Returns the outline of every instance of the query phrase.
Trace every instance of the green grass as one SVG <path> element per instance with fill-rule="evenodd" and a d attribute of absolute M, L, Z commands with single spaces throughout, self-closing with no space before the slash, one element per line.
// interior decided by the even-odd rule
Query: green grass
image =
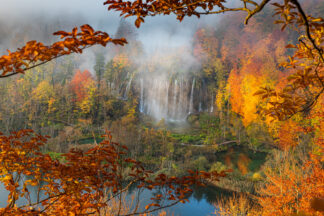
<path fill-rule="evenodd" d="M 237 168 L 238 159 L 239 155 L 242 154 L 246 155 L 250 160 L 248 167 L 248 170 L 251 172 L 255 172 L 259 171 L 261 167 L 264 163 L 266 160 L 267 153 L 263 152 L 255 152 L 243 146 L 238 146 L 231 148 L 233 152 L 229 153 L 229 150 L 216 153 L 216 154 L 218 157 L 220 162 L 224 163 L 226 155 L 229 155 L 232 163 L 235 166 L 232 168 L 237 169 L 238 167 Z"/>
<path fill-rule="evenodd" d="M 94 142 L 94 138 L 92 137 L 87 137 L 89 138 L 84 138 L 77 141 L 78 144 L 93 144 Z M 104 139 L 101 137 L 96 137 L 96 142 L 99 143 L 103 141 Z"/>
<path fill-rule="evenodd" d="M 64 160 L 64 157 L 61 155 L 64 153 L 52 152 L 45 152 L 50 155 L 49 156 L 54 160 L 57 160 L 55 159 L 60 160 Z"/>
<path fill-rule="evenodd" d="M 189 144 L 198 144 L 202 142 L 202 141 L 205 137 L 202 135 L 196 135 L 180 134 L 172 134 L 171 137 L 175 139 L 178 142 Z"/>

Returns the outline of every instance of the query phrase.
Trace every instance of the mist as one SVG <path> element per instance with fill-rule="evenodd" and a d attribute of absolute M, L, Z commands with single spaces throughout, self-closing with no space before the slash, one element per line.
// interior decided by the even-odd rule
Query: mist
<path fill-rule="evenodd" d="M 38 28 L 41 31 L 36 33 L 31 37 L 38 39 L 53 39 L 50 32 L 60 30 L 69 30 L 75 26 L 79 26 L 86 23 L 92 25 L 95 29 L 107 31 L 111 36 L 115 33 L 121 19 L 118 13 L 112 11 L 108 11 L 106 6 L 103 5 L 104 0 L 70 0 L 66 1 L 60 0 L 53 1 L 49 0 L 0 0 L 2 6 L 0 9 L 0 20 L 1 30 L 4 31 L 6 36 L 0 38 L 12 37 L 13 34 L 23 30 L 28 34 L 28 28 L 33 31 Z M 157 49 L 161 47 L 174 47 L 188 45 L 194 32 L 198 26 L 207 25 L 216 25 L 220 19 L 220 16 L 207 16 L 200 19 L 193 17 L 185 18 L 181 23 L 175 19 L 175 16 L 165 16 L 147 17 L 142 25 L 136 32 L 139 41 L 143 43 L 145 50 L 149 51 Z M 132 24 L 134 23 L 134 18 L 126 18 L 127 21 Z M 5 43 L 0 41 L 4 49 Z M 47 31 L 42 31 L 47 25 Z M 5 49 L 13 47 L 9 46 Z"/>
<path fill-rule="evenodd" d="M 176 120 L 184 120 L 193 110 L 193 96 L 200 93 L 194 93 L 194 74 L 198 69 L 200 64 L 192 54 L 193 35 L 200 26 L 217 26 L 221 16 L 206 16 L 199 19 L 195 17 L 187 17 L 180 23 L 174 15 L 166 16 L 147 17 L 139 29 L 134 27 L 134 18 L 125 19 L 131 26 L 131 30 L 136 37 L 136 41 L 140 42 L 143 52 L 142 56 L 131 56 L 132 60 L 137 63 L 139 70 L 133 81 L 134 75 L 127 77 L 128 81 L 127 88 L 135 84 L 140 98 L 140 111 L 152 116 L 157 120 L 165 119 Z M 52 33 L 59 30 L 71 31 L 74 26 L 79 26 L 83 24 L 89 24 L 96 30 L 105 31 L 114 37 L 122 19 L 117 12 L 107 11 L 107 7 L 103 5 L 103 1 L 83 0 L 58 0 L 54 1 L 48 0 L 0 0 L 3 5 L 0 10 L 0 45 L 1 53 L 5 54 L 7 49 L 13 51 L 30 40 L 37 40 L 47 44 L 55 41 L 59 38 L 53 36 Z M 106 63 L 113 57 L 113 45 L 109 45 L 105 48 L 95 47 L 88 49 L 81 55 L 73 54 L 79 60 L 78 69 L 83 70 L 88 69 L 94 76 L 95 53 L 99 51 L 104 53 Z M 205 102 L 199 101 L 199 112 L 204 102 L 206 109 L 211 106 Z M 156 71 L 148 71 L 148 65 L 153 66 Z"/>

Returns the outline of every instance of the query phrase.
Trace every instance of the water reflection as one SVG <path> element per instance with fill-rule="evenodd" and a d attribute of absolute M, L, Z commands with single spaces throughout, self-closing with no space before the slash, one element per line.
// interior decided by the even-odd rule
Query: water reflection
<path fill-rule="evenodd" d="M 193 192 L 188 199 L 189 203 L 182 204 L 180 203 L 164 210 L 168 215 L 183 216 L 201 216 L 214 215 L 215 208 L 213 205 L 218 198 L 225 195 L 230 195 L 230 193 L 220 189 L 213 186 L 208 186 L 206 187 L 197 187 L 193 188 Z M 152 190 L 153 191 L 146 190 L 141 191 L 139 211 L 145 210 L 145 206 L 151 202 L 150 198 L 160 191 Z M 7 204 L 8 192 L 5 188 L 3 184 L 0 184 L 0 207 L 5 207 Z M 136 185 L 129 190 L 126 200 L 131 200 L 133 196 L 137 194 L 138 190 Z M 28 189 L 31 193 L 31 198 L 34 202 L 37 198 L 37 187 L 32 187 Z M 25 198 L 20 198 L 17 202 L 17 206 L 27 204 L 27 200 Z M 158 212 L 151 214 L 154 215 L 158 215 Z M 161 203 L 162 206 L 168 203 Z"/>
<path fill-rule="evenodd" d="M 167 215 L 184 216 L 203 216 L 214 215 L 215 209 L 214 204 L 220 197 L 229 196 L 232 194 L 227 191 L 223 190 L 214 186 L 208 186 L 204 187 L 196 187 L 192 188 L 193 192 L 188 199 L 190 203 L 181 204 L 181 203 L 163 210 L 167 212 Z M 159 194 L 159 191 L 155 190 L 150 191 L 145 189 L 141 194 L 140 203 L 140 210 L 144 210 L 145 206 L 151 202 L 150 198 L 154 196 L 155 194 Z M 136 188 L 137 187 L 133 187 L 129 189 L 128 200 L 130 200 L 137 195 Z M 166 205 L 169 203 L 165 202 L 166 203 L 159 203 L 162 205 Z M 158 215 L 158 212 L 157 212 L 152 215 Z"/>

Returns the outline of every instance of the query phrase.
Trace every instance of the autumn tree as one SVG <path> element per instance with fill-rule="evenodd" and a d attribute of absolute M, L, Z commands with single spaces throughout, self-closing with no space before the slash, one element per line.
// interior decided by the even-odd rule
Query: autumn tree
<path fill-rule="evenodd" d="M 75 101 L 76 101 L 78 107 L 81 111 L 81 112 L 85 114 L 89 114 L 94 107 L 95 103 L 95 95 L 96 89 L 95 82 L 92 77 L 91 73 L 87 70 L 86 69 L 83 73 L 79 70 L 78 70 L 71 81 L 70 85 L 72 90 L 76 97 Z"/>
<path fill-rule="evenodd" d="M 288 45 L 287 48 L 293 48 L 297 50 L 287 63 L 282 63 L 282 66 L 295 69 L 295 73 L 289 78 L 290 84 L 281 91 L 277 92 L 273 89 L 269 87 L 265 87 L 262 91 L 258 91 L 257 94 L 262 94 L 264 98 L 268 98 L 268 102 L 269 106 L 264 110 L 265 115 L 269 115 L 276 119 L 284 119 L 298 112 L 307 112 L 317 101 L 324 91 L 323 78 L 324 50 L 322 41 L 324 32 L 322 30 L 324 23 L 323 18 L 307 15 L 298 0 L 286 0 L 272 3 L 275 8 L 275 15 L 280 15 L 281 18 L 274 23 L 282 24 L 282 31 L 288 26 L 297 26 L 299 33 L 299 43 L 295 45 Z M 264 0 L 260 2 L 240 0 L 241 6 L 233 7 L 228 7 L 224 1 L 206 1 L 202 0 L 194 1 L 164 1 L 148 0 L 144 2 L 140 1 L 134 1 L 120 0 L 116 1 L 108 0 L 103 4 L 108 5 L 108 10 L 114 10 L 120 12 L 121 16 L 127 17 L 136 16 L 135 26 L 139 27 L 146 17 L 160 15 L 160 14 L 167 15 L 174 14 L 180 22 L 185 16 L 194 16 L 199 17 L 203 15 L 207 15 L 218 14 L 226 12 L 241 11 L 247 13 L 243 23 L 248 24 L 249 20 L 256 14 L 263 11 L 264 7 L 271 4 L 272 0 Z"/>
<path fill-rule="evenodd" d="M 280 66 L 293 71 L 288 80 L 287 85 L 279 90 L 275 90 L 272 86 L 267 86 L 260 90 L 248 90 L 248 94 L 244 94 L 250 102 L 253 95 L 260 95 L 267 104 L 262 110 L 262 114 L 275 120 L 284 120 L 288 119 L 293 115 L 299 112 L 308 113 L 321 98 L 324 91 L 324 78 L 323 74 L 324 54 L 323 35 L 324 19 L 321 17 L 315 17 L 308 15 L 297 0 L 287 0 L 272 3 L 275 8 L 275 15 L 280 15 L 280 18 L 274 23 L 281 24 L 281 31 L 288 27 L 297 27 L 299 36 L 297 44 L 290 44 L 285 47 L 289 49 L 295 49 L 295 53 L 286 62 L 282 62 Z M 252 1 L 241 1 L 243 7 L 235 7 L 231 8 L 226 6 L 224 1 L 161 1 L 149 0 L 144 2 L 140 1 L 131 1 L 123 0 L 115 1 L 109 0 L 104 3 L 108 5 L 109 10 L 115 10 L 120 12 L 124 17 L 136 16 L 135 26 L 139 27 L 146 17 L 162 14 L 166 15 L 175 14 L 180 21 L 186 16 L 197 16 L 221 13 L 231 11 L 243 11 L 247 13 L 244 23 L 247 24 L 251 17 L 263 10 L 264 7 L 273 1 L 268 0 L 264 0 L 260 2 Z M 270 183 L 266 189 L 268 193 L 263 199 L 268 201 L 264 205 L 265 211 L 269 211 L 269 215 L 277 214 L 284 215 L 299 212 L 311 213 L 309 200 L 313 197 L 321 197 L 323 194 L 322 187 L 323 171 L 315 160 L 313 169 L 304 176 L 303 174 L 299 175 L 291 170 L 285 170 L 283 175 L 289 174 L 289 177 L 274 177 L 268 176 Z M 246 77 L 246 82 L 251 83 L 255 86 L 261 79 L 257 77 Z M 246 110 L 246 115 L 254 115 L 255 110 Z M 249 65 L 248 69 L 261 67 L 259 65 L 255 66 Z M 315 190 L 317 183 L 321 188 L 320 190 Z M 250 104 L 246 107 L 254 109 L 254 106 Z M 273 196 L 273 194 L 279 194 L 280 190 L 282 196 Z M 289 144 L 293 144 L 295 140 L 291 139 Z M 272 211 L 270 206 L 274 206 L 276 210 Z M 251 62 L 251 64 L 258 64 L 258 62 Z M 281 144 L 286 142 L 281 139 Z M 268 196 L 272 201 L 267 200 Z M 274 205 L 275 202 L 282 202 Z M 244 78 L 240 83 L 244 83 Z"/>
<path fill-rule="evenodd" d="M 153 178 L 150 171 L 147 171 L 141 163 L 129 157 L 127 147 L 114 142 L 109 132 L 106 133 L 104 141 L 86 152 L 75 150 L 63 155 L 65 161 L 60 161 L 42 153 L 41 148 L 47 142 L 47 138 L 37 134 L 30 130 L 22 130 L 17 132 L 13 132 L 7 136 L 0 134 L 0 146 L 2 151 L 0 157 L 0 180 L 9 192 L 7 206 L 0 209 L 1 215 L 33 215 L 37 214 L 52 215 L 73 215 L 94 214 L 101 215 L 101 211 L 112 201 L 118 200 L 116 212 L 107 212 L 112 215 L 121 215 L 121 207 L 123 195 L 131 185 L 135 184 L 140 189 L 162 189 L 152 197 L 152 202 L 148 204 L 144 210 L 138 207 L 140 196 L 136 198 L 134 209 L 124 215 L 133 215 L 149 213 L 182 202 L 187 202 L 187 195 L 191 192 L 190 185 L 203 185 L 205 180 L 215 180 L 225 175 L 225 172 L 218 173 L 215 171 L 210 173 L 189 170 L 189 175 L 181 177 L 171 177 L 161 174 Z M 16 202 L 23 197 L 28 201 L 24 204 L 20 205 Z M 36 199 L 31 196 L 32 187 L 36 187 Z M 163 201 L 170 201 L 166 206 L 159 204 Z"/>
<path fill-rule="evenodd" d="M 280 92 L 276 92 L 270 87 L 265 87 L 262 91 L 258 91 L 257 94 L 262 94 L 264 98 L 268 98 L 268 107 L 264 109 L 264 113 L 274 118 L 283 119 L 298 112 L 306 112 L 313 106 L 324 91 L 323 78 L 323 46 L 321 42 L 323 35 L 322 29 L 324 20 L 320 17 L 316 18 L 306 14 L 300 3 L 296 0 L 287 0 L 282 3 L 278 2 L 272 3 L 276 7 L 275 14 L 282 17 L 274 23 L 282 24 L 282 31 L 288 26 L 296 25 L 300 31 L 299 36 L 299 44 L 287 46 L 297 50 L 288 62 L 281 64 L 287 68 L 294 68 L 296 72 L 290 78 L 290 84 Z M 24 71 L 37 66 L 58 57 L 72 53 L 72 52 L 81 53 L 83 49 L 96 44 L 100 44 L 104 46 L 109 42 L 122 45 L 126 43 L 125 39 L 111 39 L 108 34 L 100 31 L 95 32 L 89 25 L 83 25 L 80 33 L 75 27 L 71 33 L 60 31 L 54 34 L 59 35 L 65 40 L 57 42 L 50 46 L 46 46 L 35 41 L 29 42 L 22 48 L 17 51 L 1 57 L 0 62 L 2 73 L 1 77 L 7 77 Z M 121 16 L 127 17 L 136 16 L 135 26 L 139 27 L 146 17 L 150 16 L 174 14 L 180 22 L 185 16 L 197 16 L 217 14 L 232 11 L 242 11 L 247 13 L 244 21 L 245 25 L 256 14 L 260 12 L 273 1 L 269 0 L 264 0 L 260 2 L 252 1 L 240 1 L 242 5 L 235 7 L 228 7 L 224 1 L 205 1 L 201 0 L 195 1 L 172 1 L 162 2 L 154 0 L 140 1 L 134 1 L 121 0 L 115 1 L 109 0 L 104 2 L 104 5 L 108 5 L 108 10 L 114 10 L 120 12 Z"/>
<path fill-rule="evenodd" d="M 292 215 L 298 213 L 308 215 L 322 215 L 322 213 L 312 208 L 312 200 L 318 198 L 322 198 L 324 191 L 324 181 L 323 183 L 324 173 L 321 164 L 321 158 L 317 155 L 311 155 L 310 159 L 303 163 L 301 167 L 297 166 L 286 161 L 280 167 L 279 173 L 275 173 L 271 171 L 266 172 L 267 182 L 266 187 L 260 190 L 260 197 L 258 198 L 259 202 L 263 208 L 263 215 Z"/>
<path fill-rule="evenodd" d="M 100 31 L 95 31 L 90 25 L 84 25 L 80 27 L 81 32 L 78 32 L 78 28 L 76 27 L 70 32 L 58 31 L 53 34 L 60 36 L 63 40 L 56 42 L 51 45 L 47 46 L 40 42 L 35 41 L 31 41 L 27 43 L 24 47 L 20 48 L 15 52 L 11 52 L 7 55 L 5 55 L 0 58 L 0 62 L 1 78 L 9 77 L 26 71 L 41 65 L 59 57 L 71 54 L 72 53 L 81 53 L 85 49 L 98 44 L 105 46 L 109 43 L 112 43 L 118 45 L 123 45 L 127 43 L 124 38 L 118 39 L 112 39 L 107 33 Z"/>
<path fill-rule="evenodd" d="M 321 209 L 313 205 L 313 202 L 317 199 L 322 199 L 324 192 L 324 173 L 322 165 L 323 157 L 323 138 L 319 134 L 323 132 L 321 126 L 323 123 L 323 112 L 320 111 L 312 118 L 316 118 L 315 116 L 321 116 L 321 119 L 311 127 L 304 127 L 304 128 L 295 126 L 293 131 L 297 134 L 291 134 L 288 132 L 281 131 L 278 133 L 286 133 L 284 138 L 281 137 L 278 144 L 284 150 L 274 157 L 280 158 L 276 162 L 275 167 L 267 166 L 265 170 L 266 179 L 266 183 L 264 187 L 260 189 L 260 195 L 257 200 L 263 209 L 263 215 L 292 215 L 296 214 L 309 215 L 322 215 Z M 299 133 L 308 133 L 312 131 L 316 133 L 311 143 L 313 150 L 309 152 L 307 156 L 299 156 L 296 150 L 296 145 L 301 145 L 300 140 L 293 139 L 298 135 L 296 129 Z M 295 124 L 290 122 L 290 125 Z M 285 126 L 281 129 L 284 130 Z"/>
<path fill-rule="evenodd" d="M 47 139 L 28 130 L 24 130 L 0 137 L 2 151 L 1 156 L 1 179 L 10 193 L 8 198 L 9 202 L 6 208 L 1 209 L 2 213 L 9 215 L 42 213 L 59 214 L 63 212 L 73 214 L 86 214 L 99 211 L 106 204 L 98 199 L 103 197 L 104 188 L 111 188 L 113 194 L 118 196 L 126 190 L 121 183 L 124 178 L 122 171 L 123 165 L 128 164 L 132 169 L 130 175 L 134 181 L 141 182 L 140 187 L 151 189 L 155 187 L 166 187 L 168 193 L 154 197 L 154 201 L 165 199 L 172 200 L 176 203 L 186 201 L 186 195 L 190 190 L 187 186 L 196 183 L 202 183 L 201 179 L 208 179 L 219 176 L 219 173 L 191 172 L 191 175 L 182 178 L 168 177 L 162 174 L 153 180 L 148 179 L 149 174 L 143 168 L 139 162 L 129 158 L 123 159 L 124 151 L 118 144 L 112 143 L 108 133 L 108 139 L 86 153 L 75 151 L 64 155 L 66 162 L 55 161 L 48 156 L 41 153 L 38 148 L 45 143 Z M 324 91 L 323 71 L 324 57 L 323 34 L 324 20 L 320 17 L 314 17 L 306 13 L 299 1 L 295 0 L 276 1 L 266 0 L 259 1 L 245 0 L 240 1 L 241 6 L 228 7 L 223 0 L 214 1 L 210 0 L 172 0 L 168 1 L 150 0 L 142 1 L 108 0 L 103 4 L 108 5 L 108 10 L 115 10 L 125 17 L 136 16 L 135 25 L 139 27 L 146 17 L 150 16 L 174 14 L 180 22 L 187 16 L 197 16 L 217 14 L 233 11 L 242 11 L 247 14 L 243 22 L 247 24 L 253 16 L 260 12 L 272 2 L 275 9 L 275 15 L 279 15 L 280 19 L 274 22 L 281 25 L 282 31 L 287 27 L 296 27 L 299 35 L 296 44 L 287 44 L 287 49 L 294 49 L 294 53 L 287 61 L 280 64 L 280 66 L 293 71 L 286 86 L 276 91 L 272 86 L 266 86 L 253 94 L 258 95 L 267 103 L 262 109 L 262 114 L 276 120 L 285 120 L 299 112 L 308 113 L 321 98 Z M 70 32 L 59 31 L 53 34 L 60 36 L 62 40 L 48 46 L 32 40 L 16 51 L 0 57 L 1 78 L 23 73 L 59 57 L 75 53 L 81 53 L 85 49 L 97 44 L 105 46 L 109 43 L 120 45 L 126 44 L 125 38 L 113 39 L 105 32 L 95 31 L 88 25 L 82 25 L 79 32 L 77 27 Z M 305 185 L 313 186 L 323 178 L 318 166 L 314 163 L 314 172 L 299 181 L 304 196 L 288 197 L 291 204 L 295 205 L 310 197 L 318 197 L 323 191 L 310 191 Z M 39 191 L 47 192 L 48 197 L 42 200 L 32 201 L 26 206 L 16 206 L 16 200 L 21 196 L 26 196 L 27 200 L 30 194 L 27 185 L 39 185 Z M 269 185 L 268 192 L 286 191 L 282 187 L 278 187 L 277 181 L 294 184 L 292 174 L 291 179 L 273 178 L 274 186 Z M 257 77 L 244 77 L 241 83 L 248 82 L 259 83 Z M 157 202 L 153 203 L 147 207 L 147 212 L 161 208 Z M 31 176 L 31 180 L 24 181 L 21 189 L 20 184 L 22 175 Z M 245 114 L 253 116 L 254 108 L 249 108 Z M 89 111 L 87 104 L 83 104 L 85 112 Z M 247 89 L 249 98 L 254 90 Z M 307 205 L 302 211 L 308 212 Z M 42 187 L 40 181 L 47 182 Z M 44 208 L 36 208 L 40 203 Z M 255 62 L 257 68 L 262 66 Z M 300 207 L 292 206 L 299 211 Z M 253 67 L 247 63 L 246 67 Z"/>
<path fill-rule="evenodd" d="M 96 63 L 94 67 L 94 69 L 96 73 L 97 87 L 95 107 L 96 107 L 94 113 L 94 120 L 98 123 L 100 116 L 101 118 L 102 111 L 100 107 L 100 103 L 102 98 L 102 90 L 101 86 L 102 80 L 104 74 L 105 66 L 105 59 L 103 53 L 102 54 L 101 52 L 96 54 Z"/>

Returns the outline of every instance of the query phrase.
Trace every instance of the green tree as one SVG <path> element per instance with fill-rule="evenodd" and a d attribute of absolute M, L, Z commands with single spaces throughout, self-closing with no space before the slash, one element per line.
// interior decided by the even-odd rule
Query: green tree
<path fill-rule="evenodd" d="M 96 73 L 97 85 L 96 99 L 94 113 L 94 123 L 99 123 L 100 119 L 103 119 L 101 106 L 100 105 L 102 98 L 102 91 L 101 84 L 105 68 L 105 60 L 104 56 L 102 52 L 98 52 L 100 53 L 96 53 L 95 58 L 96 63 L 95 64 L 94 69 Z"/>

